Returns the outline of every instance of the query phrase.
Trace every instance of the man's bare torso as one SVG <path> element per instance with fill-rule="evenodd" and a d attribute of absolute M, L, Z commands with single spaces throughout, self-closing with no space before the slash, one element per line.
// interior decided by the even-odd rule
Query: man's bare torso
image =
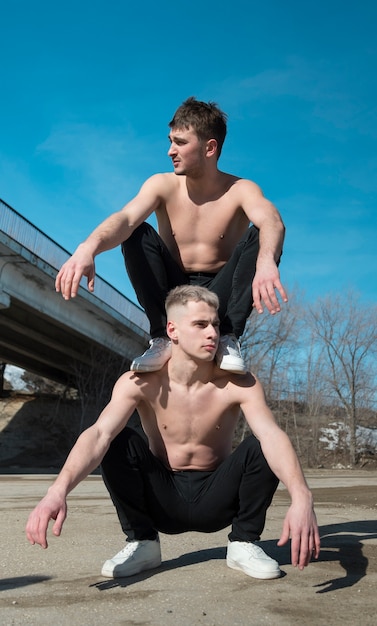
<path fill-rule="evenodd" d="M 219 184 L 216 191 L 206 196 L 202 193 L 196 196 L 189 195 L 186 182 L 186 177 L 179 177 L 174 174 L 163 174 L 167 184 L 165 188 L 164 199 L 156 211 L 160 235 L 175 259 L 187 273 L 199 271 L 217 273 L 229 258 L 236 244 L 249 226 L 249 220 L 240 205 L 236 188 L 237 182 L 241 179 L 224 173 L 219 173 Z"/>
<path fill-rule="evenodd" d="M 215 376 L 210 383 L 197 383 L 189 387 L 175 383 L 172 379 L 168 380 L 166 365 L 163 371 L 149 374 L 134 375 L 135 384 L 140 386 L 140 399 L 137 409 L 152 452 L 166 465 L 175 470 L 191 469 L 204 470 L 212 470 L 231 453 L 233 434 L 240 414 L 239 405 L 234 401 L 235 387 L 252 384 L 249 379 L 251 375 L 243 376 L 230 375 L 215 368 Z M 236 377 L 237 384 L 233 381 Z"/>

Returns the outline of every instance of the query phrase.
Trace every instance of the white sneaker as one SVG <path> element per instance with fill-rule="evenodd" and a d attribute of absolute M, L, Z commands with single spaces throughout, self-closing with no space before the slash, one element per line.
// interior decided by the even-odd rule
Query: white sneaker
<path fill-rule="evenodd" d="M 158 567 L 161 563 L 161 552 L 159 538 L 152 540 L 133 541 L 127 542 L 125 547 L 111 559 L 107 560 L 104 564 L 101 571 L 102 576 L 112 578 L 117 578 L 130 576 L 144 571 Z"/>
<path fill-rule="evenodd" d="M 130 367 L 130 371 L 147 372 L 159 371 L 165 364 L 171 356 L 171 343 L 169 339 L 165 337 L 157 337 L 149 341 L 150 347 L 140 356 L 134 359 Z"/>
<path fill-rule="evenodd" d="M 220 339 L 218 349 L 216 355 L 216 361 L 219 368 L 225 370 L 236 373 L 244 374 L 246 371 L 246 366 L 241 355 L 240 345 L 235 335 L 231 334 L 221 336 Z"/>
<path fill-rule="evenodd" d="M 260 579 L 272 579 L 279 578 L 281 574 L 278 562 L 266 555 L 262 548 L 255 543 L 234 541 L 235 542 L 228 542 L 227 555 L 227 564 L 230 568 L 242 571 L 252 577 Z"/>

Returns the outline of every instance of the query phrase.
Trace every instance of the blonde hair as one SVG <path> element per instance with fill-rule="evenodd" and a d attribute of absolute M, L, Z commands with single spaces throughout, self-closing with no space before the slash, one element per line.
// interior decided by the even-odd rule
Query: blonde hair
<path fill-rule="evenodd" d="M 178 305 L 185 306 L 189 301 L 200 302 L 204 302 L 215 309 L 217 311 L 219 307 L 219 301 L 218 296 L 207 288 L 195 285 L 181 285 L 176 287 L 169 292 L 165 302 L 165 307 L 167 311 L 174 306 Z"/>

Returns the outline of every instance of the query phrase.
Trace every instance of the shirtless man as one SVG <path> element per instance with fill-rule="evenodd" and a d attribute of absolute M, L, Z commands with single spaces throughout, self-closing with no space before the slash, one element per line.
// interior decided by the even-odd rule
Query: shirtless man
<path fill-rule="evenodd" d="M 278 545 L 284 545 L 291 536 L 291 563 L 302 571 L 313 556 L 319 557 L 320 541 L 311 495 L 294 450 L 287 436 L 278 426 L 266 403 L 262 386 L 252 374 L 236 375 L 219 369 L 215 361 L 219 338 L 218 297 L 212 292 L 199 286 L 183 285 L 172 290 L 167 297 L 167 334 L 172 343 L 172 356 L 161 370 L 143 374 L 127 372 L 115 384 L 111 400 L 94 425 L 80 435 L 58 477 L 29 517 L 26 529 L 28 541 L 46 548 L 48 523 L 53 518 L 53 534 L 59 537 L 67 512 L 66 498 L 69 492 L 102 462 L 103 477 L 117 511 L 122 528 L 127 537 L 126 547 L 103 564 L 102 575 L 113 578 L 128 576 L 160 566 L 161 558 L 158 531 L 173 534 L 191 531 L 214 532 L 231 525 L 227 554 L 227 565 L 255 578 L 270 579 L 280 577 L 279 564 L 267 555 L 257 543 L 264 527 L 266 513 L 280 479 L 287 487 L 291 500 Z M 232 452 L 232 440 L 241 409 L 253 433 Z M 147 440 L 126 425 L 135 408 L 139 414 Z"/>
<path fill-rule="evenodd" d="M 127 270 L 138 299 L 150 322 L 150 348 L 131 363 L 131 371 L 157 371 L 170 356 L 171 346 L 166 334 L 165 298 L 169 290 L 180 284 L 199 284 L 217 293 L 220 301 L 220 342 L 216 359 L 220 368 L 240 373 L 245 371 L 238 340 L 242 334 L 253 305 L 259 313 L 263 313 L 263 303 L 271 315 L 280 312 L 280 305 L 275 290 L 279 293 L 283 301 L 287 301 L 287 295 L 280 281 L 278 267 L 284 236 L 284 227 L 278 212 L 271 202 L 266 199 L 255 183 L 223 172 L 218 169 L 218 160 L 226 134 L 226 115 L 214 104 L 201 102 L 190 97 L 179 107 L 170 123 L 170 148 L 168 154 L 172 160 L 174 173 L 155 174 L 145 182 L 136 196 L 120 211 L 107 218 L 77 249 L 73 255 L 62 267 L 56 278 L 56 290 L 61 292 L 65 299 L 76 296 L 81 278 L 86 275 L 89 290 L 93 292 L 95 272 L 94 258 L 98 254 L 121 244 Z M 159 235 L 145 220 L 154 212 L 157 218 Z"/>

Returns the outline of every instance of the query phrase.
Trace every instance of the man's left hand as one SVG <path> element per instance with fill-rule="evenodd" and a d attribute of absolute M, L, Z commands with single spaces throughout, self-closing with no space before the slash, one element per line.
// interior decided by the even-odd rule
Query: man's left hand
<path fill-rule="evenodd" d="M 308 565 L 312 557 L 318 559 L 320 551 L 320 540 L 318 527 L 315 514 L 312 508 L 292 504 L 287 513 L 284 522 L 281 536 L 277 545 L 281 546 L 287 543 L 291 537 L 291 557 L 292 565 L 302 570 Z"/>
<path fill-rule="evenodd" d="M 273 315 L 281 311 L 281 307 L 276 294 L 276 290 L 280 295 L 284 303 L 288 301 L 287 295 L 281 283 L 278 269 L 276 264 L 273 260 L 268 262 L 264 262 L 257 267 L 254 279 L 252 285 L 253 305 L 259 314 L 263 313 L 263 303 L 269 312 L 269 313 Z"/>

